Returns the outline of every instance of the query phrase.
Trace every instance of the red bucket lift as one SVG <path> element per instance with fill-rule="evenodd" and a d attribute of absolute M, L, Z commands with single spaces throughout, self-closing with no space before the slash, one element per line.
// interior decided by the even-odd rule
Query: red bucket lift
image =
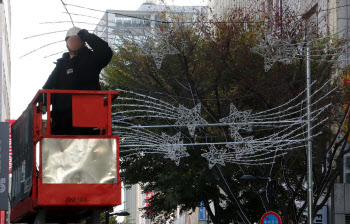
<path fill-rule="evenodd" d="M 11 212 L 10 221 L 14 223 L 33 222 L 39 212 L 45 211 L 47 222 L 74 222 L 84 220 L 93 210 L 105 210 L 121 204 L 121 180 L 119 174 L 119 137 L 112 134 L 112 110 L 112 100 L 118 96 L 118 91 L 39 90 L 35 97 L 20 117 L 12 126 L 13 156 L 13 170 L 11 200 Z M 97 130 L 98 135 L 51 135 L 51 104 L 52 94 L 72 94 L 72 121 L 73 127 L 89 127 Z M 47 113 L 44 112 L 47 107 Z"/>

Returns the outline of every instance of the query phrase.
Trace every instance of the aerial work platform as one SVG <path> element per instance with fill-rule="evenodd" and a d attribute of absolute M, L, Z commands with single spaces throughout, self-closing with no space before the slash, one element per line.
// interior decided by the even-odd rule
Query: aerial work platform
<path fill-rule="evenodd" d="M 13 171 L 11 195 L 11 211 L 10 222 L 15 223 L 21 223 L 25 222 L 32 223 L 40 212 L 45 211 L 45 222 L 78 222 L 85 219 L 94 211 L 107 210 L 121 204 L 121 181 L 119 173 L 119 137 L 112 134 L 112 100 L 118 97 L 118 91 L 91 91 L 69 90 L 39 90 L 34 98 L 23 113 L 12 125 Z M 90 135 L 52 135 L 52 113 L 51 99 L 56 94 L 72 94 L 72 126 L 79 128 L 89 128 L 95 132 Z"/>

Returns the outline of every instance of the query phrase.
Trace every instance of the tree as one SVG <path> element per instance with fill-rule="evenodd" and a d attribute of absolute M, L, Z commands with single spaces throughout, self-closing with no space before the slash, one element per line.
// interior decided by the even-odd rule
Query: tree
<path fill-rule="evenodd" d="M 103 77 L 106 89 L 129 89 L 155 97 L 174 104 L 180 104 L 190 108 L 200 102 L 206 112 L 203 116 L 207 121 L 214 122 L 228 115 L 230 102 L 241 110 L 263 111 L 280 105 L 297 96 L 305 87 L 305 63 L 303 59 L 293 61 L 289 64 L 277 63 L 268 71 L 264 71 L 264 58 L 250 51 L 254 46 L 259 45 L 269 27 L 263 22 L 258 22 L 248 14 L 241 11 L 233 12 L 222 22 L 203 23 L 199 15 L 199 22 L 194 24 L 181 23 L 181 18 L 172 18 L 179 22 L 171 25 L 164 24 L 158 33 L 167 32 L 167 41 L 180 53 L 165 56 L 160 69 L 157 68 L 153 57 L 139 55 L 136 43 L 126 38 L 123 45 L 116 46 L 116 52 Z M 154 195 L 149 202 L 151 206 L 144 208 L 146 216 L 159 221 L 172 218 L 178 206 L 183 211 L 192 210 L 199 206 L 200 202 L 204 202 L 213 223 L 227 223 L 240 220 L 246 223 L 256 222 L 268 207 L 267 182 L 249 182 L 239 179 L 244 174 L 269 177 L 278 181 L 273 190 L 272 208 L 283 216 L 285 222 L 291 219 L 295 223 L 301 222 L 306 205 L 306 190 L 304 186 L 306 171 L 306 157 L 305 148 L 292 151 L 282 157 L 276 159 L 274 165 L 249 166 L 233 164 L 216 165 L 210 170 L 208 161 L 200 155 L 208 150 L 204 146 L 187 147 L 188 157 L 182 158 L 179 166 L 157 154 L 148 154 L 122 158 L 121 167 L 126 173 L 125 184 L 130 185 L 139 183 L 145 192 L 154 191 Z M 342 106 L 343 94 L 335 90 L 317 108 L 332 102 L 333 106 L 323 112 L 321 118 L 330 117 L 326 124 L 316 129 L 315 133 L 322 128 L 323 133 L 314 138 L 314 182 L 315 186 L 314 199 L 314 215 L 325 203 L 341 171 L 343 155 L 349 151 L 345 143 L 350 132 L 341 137 L 344 118 L 339 110 Z M 191 142 L 224 141 L 230 136 L 229 128 L 210 128 L 197 130 L 195 139 L 189 137 Z M 335 71 L 334 62 L 324 62 L 314 61 L 312 64 L 313 78 L 316 82 L 315 87 L 319 87 L 325 84 Z M 314 95 L 313 100 L 319 100 L 323 94 L 340 83 L 336 78 L 334 82 L 326 84 L 326 88 Z M 188 136 L 187 128 L 174 129 L 164 128 L 151 131 L 174 133 L 179 130 L 183 135 Z M 157 124 L 165 122 L 156 118 L 132 121 L 137 124 Z M 263 137 L 276 131 L 255 129 L 252 133 L 256 137 Z M 290 33 L 295 41 L 300 41 L 304 33 Z M 285 26 L 290 26 L 291 18 L 284 18 Z M 329 39 L 324 39 L 315 43 L 316 47 Z M 331 58 L 320 51 L 315 51 L 321 56 Z M 213 203 L 214 211 L 210 208 L 209 203 Z M 337 131 L 333 132 L 334 126 L 338 127 Z M 265 194 L 260 194 L 262 188 Z M 121 110 L 116 106 L 115 111 Z M 300 201 L 302 205 L 295 204 Z"/>

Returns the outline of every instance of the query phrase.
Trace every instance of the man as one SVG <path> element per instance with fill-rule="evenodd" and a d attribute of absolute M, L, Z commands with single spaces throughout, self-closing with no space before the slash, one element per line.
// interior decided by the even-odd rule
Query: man
<path fill-rule="evenodd" d="M 69 29 L 65 38 L 68 51 L 61 58 L 57 60 L 56 66 L 43 87 L 43 89 L 77 90 L 100 90 L 99 75 L 101 71 L 111 60 L 113 52 L 106 42 L 94 34 L 90 34 L 87 30 L 74 27 Z M 60 135 L 65 134 L 91 134 L 93 133 L 91 128 L 72 128 L 72 98 L 70 94 L 53 94 L 52 99 L 52 134 Z M 86 42 L 93 49 L 91 50 L 86 47 Z"/>

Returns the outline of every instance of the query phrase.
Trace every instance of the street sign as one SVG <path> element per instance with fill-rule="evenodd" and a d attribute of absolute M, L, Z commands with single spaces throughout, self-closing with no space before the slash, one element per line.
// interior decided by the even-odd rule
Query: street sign
<path fill-rule="evenodd" d="M 203 202 L 200 203 L 199 212 L 199 219 L 200 221 L 204 221 L 207 220 L 207 216 L 206 209 Z"/>
<path fill-rule="evenodd" d="M 264 214 L 261 219 L 261 224 L 282 224 L 281 218 L 280 217 L 277 213 L 273 212 L 268 212 Z"/>
<path fill-rule="evenodd" d="M 324 207 L 318 211 L 313 222 L 315 224 L 327 224 L 327 205 L 324 205 L 326 206 L 322 206 Z"/>
<path fill-rule="evenodd" d="M 204 207 L 200 207 L 199 210 L 199 220 L 207 220 L 206 213 L 206 208 Z"/>
<path fill-rule="evenodd" d="M 15 121 L 16 120 L 12 120 L 6 119 L 8 120 L 4 120 L 9 123 L 9 174 L 12 174 L 12 145 L 11 130 L 11 126 Z"/>

